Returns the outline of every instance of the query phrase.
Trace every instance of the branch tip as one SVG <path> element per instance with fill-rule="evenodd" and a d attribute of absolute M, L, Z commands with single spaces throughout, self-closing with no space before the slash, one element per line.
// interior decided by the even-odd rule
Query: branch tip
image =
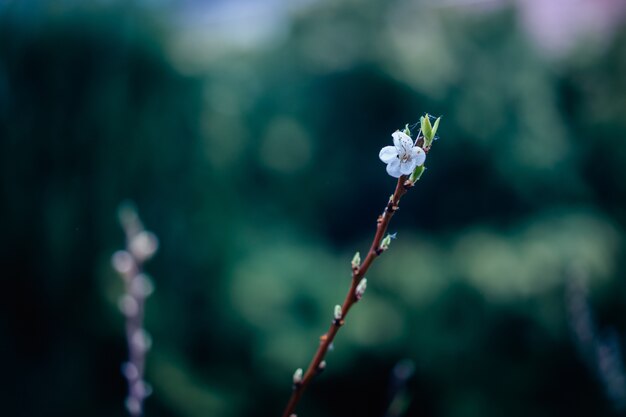
<path fill-rule="evenodd" d="M 358 251 L 354 256 L 351 263 L 352 273 L 352 283 L 345 299 L 343 306 L 338 305 L 335 307 L 332 324 L 328 332 L 320 336 L 320 345 L 304 375 L 302 369 L 298 369 L 294 375 L 294 390 L 282 417 L 297 417 L 294 412 L 303 392 L 313 376 L 325 369 L 326 363 L 323 359 L 328 352 L 334 350 L 333 341 L 351 306 L 362 298 L 367 286 L 367 280 L 364 276 L 368 271 L 375 258 L 389 248 L 390 241 L 395 237 L 395 233 L 385 236 L 391 219 L 399 207 L 400 200 L 415 184 L 425 170 L 424 164 L 425 156 L 429 151 L 439 124 L 439 118 L 436 119 L 434 124 L 430 124 L 430 115 L 427 114 L 420 119 L 420 129 L 414 142 L 410 137 L 410 130 L 407 124 L 404 134 L 398 130 L 392 134 L 394 141 L 394 146 L 384 147 L 379 154 L 379 158 L 388 165 L 388 173 L 397 180 L 395 191 L 390 197 L 382 212 L 376 219 L 377 228 L 373 240 L 365 258 L 362 263 Z M 401 150 L 395 147 L 396 141 L 404 141 L 405 145 L 402 150 L 404 155 L 410 144 L 417 148 L 419 166 L 409 175 L 403 175 L 399 172 L 389 170 L 389 163 L 396 161 L 389 156 L 400 156 Z M 412 140 L 409 144 L 408 139 Z"/>

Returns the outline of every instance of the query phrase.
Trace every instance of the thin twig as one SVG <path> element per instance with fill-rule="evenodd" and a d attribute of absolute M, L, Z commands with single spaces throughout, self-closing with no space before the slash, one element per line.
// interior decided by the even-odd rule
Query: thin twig
<path fill-rule="evenodd" d="M 383 212 L 378 218 L 376 231 L 370 249 L 361 265 L 353 266 L 351 287 L 347 293 L 341 309 L 341 317 L 334 319 L 327 333 L 321 336 L 320 345 L 303 377 L 298 381 L 294 381 L 293 391 L 282 417 L 291 417 L 303 393 L 315 375 L 325 368 L 322 363 L 329 348 L 352 306 L 360 300 L 357 294 L 357 288 L 375 259 L 382 253 L 381 242 L 387 230 L 390 220 L 398 209 L 401 197 L 415 184 L 405 176 L 401 176 L 397 182 L 395 190 Z"/>

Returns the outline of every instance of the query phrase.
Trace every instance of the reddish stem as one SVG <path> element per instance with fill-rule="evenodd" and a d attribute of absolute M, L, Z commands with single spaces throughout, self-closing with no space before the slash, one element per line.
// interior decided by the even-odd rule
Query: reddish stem
<path fill-rule="evenodd" d="M 340 327 L 344 324 L 344 320 L 352 306 L 358 301 L 355 292 L 358 285 L 364 277 L 375 258 L 379 256 L 382 252 L 380 245 L 383 238 L 386 232 L 390 221 L 398 207 L 401 197 L 414 185 L 406 176 L 402 176 L 398 179 L 395 191 L 384 210 L 377 220 L 377 229 L 368 253 L 360 266 L 353 268 L 351 285 L 342 306 L 342 316 L 340 320 L 333 320 L 333 321 L 327 333 L 321 336 L 320 341 L 320 345 L 302 379 L 299 383 L 294 384 L 293 391 L 289 401 L 283 413 L 283 417 L 289 417 L 293 414 L 298 403 L 305 390 L 313 378 L 320 370 L 320 364 L 323 360 Z"/>

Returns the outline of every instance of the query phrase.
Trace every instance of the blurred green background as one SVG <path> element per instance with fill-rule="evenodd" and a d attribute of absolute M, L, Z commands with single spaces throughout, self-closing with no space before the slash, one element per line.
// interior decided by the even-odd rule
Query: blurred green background
<path fill-rule="evenodd" d="M 147 228 L 160 236 L 160 250 L 147 267 L 157 288 L 147 304 L 146 326 L 154 341 L 145 376 L 155 390 L 146 403 L 146 416 L 278 416 L 288 399 L 293 369 L 306 366 L 349 284 L 351 255 L 367 250 L 378 216 L 395 184 L 376 155 L 391 141 L 390 134 L 426 112 L 443 116 L 438 139 L 427 161 L 428 171 L 405 199 L 389 230 L 399 233 L 391 248 L 369 271 L 367 295 L 354 309 L 328 357 L 328 370 L 313 383 L 300 405 L 299 416 L 384 416 L 389 400 L 391 369 L 403 358 L 416 364 L 405 395 L 407 416 L 618 416 L 625 397 L 620 343 L 626 335 L 626 261 L 626 29 L 621 1 L 459 1 L 357 0 L 278 1 L 5 1 L 0 1 L 0 254 L 3 280 L 0 325 L 2 383 L 0 414 L 7 416 L 123 416 L 126 385 L 119 368 L 126 355 L 122 316 L 116 306 L 123 286 L 110 265 L 111 254 L 125 244 L 115 213 L 122 200 L 133 199 Z M 568 315 L 567 268 L 574 263 L 588 279 L 588 316 Z M 608 356 L 587 356 L 572 328 L 587 317 L 597 328 L 599 353 L 605 330 L 616 335 Z"/>

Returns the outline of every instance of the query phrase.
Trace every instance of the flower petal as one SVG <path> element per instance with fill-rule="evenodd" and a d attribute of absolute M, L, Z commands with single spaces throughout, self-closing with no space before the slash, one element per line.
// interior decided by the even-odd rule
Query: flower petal
<path fill-rule="evenodd" d="M 398 150 L 402 149 L 402 141 L 407 139 L 411 140 L 411 138 L 406 135 L 406 133 L 397 130 L 390 135 L 393 139 L 393 144 Z"/>
<path fill-rule="evenodd" d="M 402 132 L 397 131 L 392 134 L 394 145 L 398 149 L 398 153 L 399 153 L 401 157 L 408 154 L 413 146 L 413 141 L 409 136 Z"/>
<path fill-rule="evenodd" d="M 401 148 L 400 139 L 400 138 L 402 134 L 403 133 L 398 130 L 396 130 L 392 135 L 394 146 L 397 148 Z"/>
<path fill-rule="evenodd" d="M 380 160 L 385 163 L 391 163 L 394 159 L 398 159 L 398 153 L 397 149 L 393 146 L 386 146 L 381 149 L 379 156 Z"/>
<path fill-rule="evenodd" d="M 412 158 L 407 161 L 400 164 L 400 172 L 404 175 L 410 175 L 417 166 L 417 160 L 414 158 Z"/>
<path fill-rule="evenodd" d="M 411 153 L 412 159 L 416 160 L 416 166 L 420 166 L 424 164 L 426 158 L 426 154 L 422 148 L 416 146 L 411 149 Z"/>
<path fill-rule="evenodd" d="M 400 161 L 399 159 L 395 159 L 387 165 L 386 169 L 388 174 L 394 178 L 398 178 L 402 175 L 400 169 Z"/>

